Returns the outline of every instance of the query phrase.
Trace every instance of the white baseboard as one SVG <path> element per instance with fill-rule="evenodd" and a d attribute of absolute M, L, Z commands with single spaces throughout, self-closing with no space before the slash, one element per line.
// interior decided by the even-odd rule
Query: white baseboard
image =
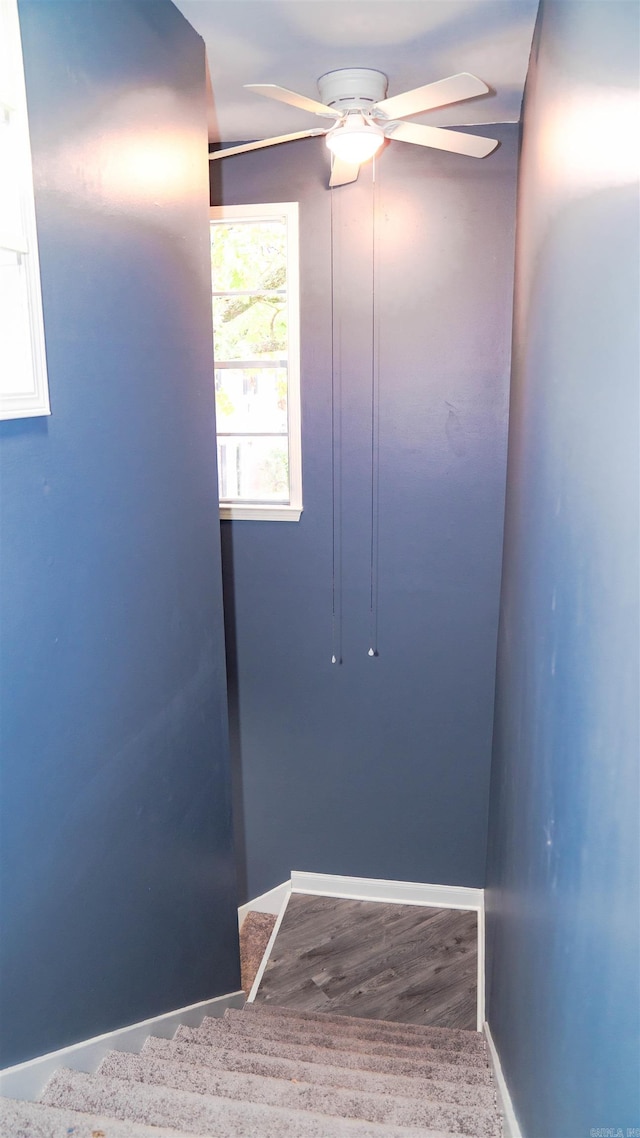
<path fill-rule="evenodd" d="M 496 1087 L 498 1106 L 502 1119 L 503 1129 L 503 1138 L 523 1138 L 522 1132 L 517 1119 L 507 1084 L 502 1069 L 500 1059 L 491 1032 L 489 1024 L 485 1021 L 484 1026 L 484 1031 L 488 1046 L 493 1073 Z"/>
<path fill-rule="evenodd" d="M 277 915 L 281 911 L 284 900 L 291 891 L 291 880 L 286 881 L 238 908 L 238 921 L 240 929 L 248 912 L 253 911 Z"/>
<path fill-rule="evenodd" d="M 483 889 L 375 879 L 292 871 L 291 878 L 291 892 L 307 893 L 361 900 L 383 901 L 388 903 L 411 904 L 478 910 L 484 908 L 484 893 Z"/>
<path fill-rule="evenodd" d="M 482 1032 L 485 1019 L 485 920 L 484 898 L 483 905 L 477 909 L 477 922 L 478 940 L 477 963 L 477 1031 Z"/>
<path fill-rule="evenodd" d="M 0 1072 L 0 1096 L 36 1102 L 54 1071 L 61 1067 L 90 1073 L 94 1072 L 105 1054 L 112 1049 L 138 1053 L 149 1036 L 171 1038 L 180 1024 L 198 1027 L 205 1016 L 220 1017 L 228 1007 L 242 1007 L 245 1001 L 244 992 L 238 991 L 200 1002 L 78 1043 L 5 1069 Z"/>

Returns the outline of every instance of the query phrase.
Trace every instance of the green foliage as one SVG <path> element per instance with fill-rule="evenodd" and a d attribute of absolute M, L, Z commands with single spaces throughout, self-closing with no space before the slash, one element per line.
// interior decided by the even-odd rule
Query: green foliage
<path fill-rule="evenodd" d="M 281 359 L 286 357 L 287 339 L 287 323 L 286 298 L 281 296 L 262 296 L 247 298 L 251 302 L 244 305 L 241 311 L 229 318 L 229 306 L 235 303 L 225 298 L 213 298 L 214 350 L 216 359 L 225 362 L 236 360 Z"/>
<path fill-rule="evenodd" d="M 260 281 L 275 270 L 286 268 L 286 228 L 283 222 L 274 220 L 259 222 L 215 222 L 211 228 L 211 261 L 213 290 L 218 293 L 239 290 L 251 290 L 262 287 Z"/>
<path fill-rule="evenodd" d="M 286 296 L 286 229 L 283 223 L 277 221 L 221 223 L 212 225 L 211 252 L 213 292 L 227 292 L 233 295 L 213 298 L 214 343 L 216 359 L 223 361 L 246 359 L 276 359 L 285 356 L 287 343 Z M 246 296 L 244 292 L 257 290 L 260 295 Z"/>
<path fill-rule="evenodd" d="M 234 414 L 235 410 L 235 406 L 232 402 L 228 394 L 223 390 L 216 390 L 215 399 L 216 397 L 216 412 L 218 417 L 223 416 L 230 416 Z"/>

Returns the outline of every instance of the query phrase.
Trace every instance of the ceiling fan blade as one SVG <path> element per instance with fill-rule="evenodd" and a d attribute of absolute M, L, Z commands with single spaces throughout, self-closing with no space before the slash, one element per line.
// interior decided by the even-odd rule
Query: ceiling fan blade
<path fill-rule="evenodd" d="M 330 107 L 320 102 L 274 84 L 245 84 L 245 89 L 255 92 L 264 96 L 287 104 L 312 113 L 336 117 L 336 112 Z"/>
<path fill-rule="evenodd" d="M 478 158 L 483 158 L 492 152 L 499 145 L 497 140 L 445 128 L 435 128 L 418 124 L 398 123 L 390 132 L 387 128 L 388 137 L 415 144 Z"/>
<path fill-rule="evenodd" d="M 402 118 L 471 98 L 489 92 L 489 87 L 483 81 L 469 73 L 461 73 L 385 99 L 377 104 L 377 109 L 381 110 L 391 119 Z"/>
<path fill-rule="evenodd" d="M 360 164 L 349 163 L 335 156 L 333 157 L 329 187 L 333 188 L 356 181 L 358 177 L 360 168 Z"/>
<path fill-rule="evenodd" d="M 279 136 L 269 138 L 235 146 L 224 148 L 209 154 L 209 159 L 214 160 L 236 155 L 258 149 L 292 141 L 303 138 L 323 135 L 327 132 L 320 128 Z"/>

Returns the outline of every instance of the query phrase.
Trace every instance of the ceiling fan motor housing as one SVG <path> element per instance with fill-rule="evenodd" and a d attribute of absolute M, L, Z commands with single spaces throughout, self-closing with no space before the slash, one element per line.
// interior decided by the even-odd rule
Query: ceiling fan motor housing
<path fill-rule="evenodd" d="M 325 105 L 333 107 L 337 110 L 346 111 L 353 109 L 366 110 L 386 97 L 388 83 L 387 76 L 381 72 L 373 69 L 355 68 L 353 69 L 342 69 L 326 73 L 319 78 L 317 82 L 321 100 Z"/>

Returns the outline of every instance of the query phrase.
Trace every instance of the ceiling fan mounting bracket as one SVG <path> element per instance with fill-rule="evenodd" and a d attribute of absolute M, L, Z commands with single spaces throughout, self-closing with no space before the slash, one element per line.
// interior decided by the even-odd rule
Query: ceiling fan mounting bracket
<path fill-rule="evenodd" d="M 321 102 L 337 111 L 346 111 L 350 109 L 367 109 L 385 98 L 388 84 L 387 76 L 380 71 L 362 68 L 350 68 L 328 72 L 320 77 L 317 82 Z"/>

